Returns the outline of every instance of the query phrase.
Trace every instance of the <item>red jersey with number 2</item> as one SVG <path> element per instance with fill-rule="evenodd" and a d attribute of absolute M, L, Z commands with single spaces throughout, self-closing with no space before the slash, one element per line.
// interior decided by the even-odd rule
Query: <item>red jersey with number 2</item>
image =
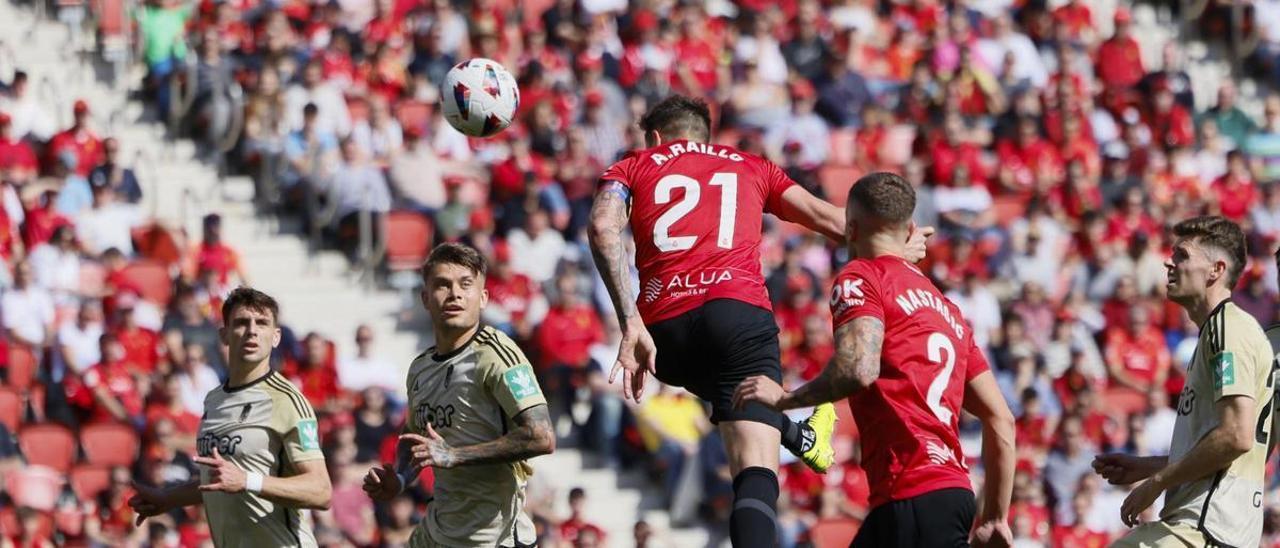
<path fill-rule="evenodd" d="M 760 251 L 763 213 L 779 211 L 782 192 L 795 183 L 774 163 L 730 147 L 680 140 L 631 153 L 607 169 L 600 179 L 624 184 L 631 193 L 631 228 L 634 235 L 641 290 L 636 303 L 646 325 L 672 318 L 697 307 L 711 299 L 730 298 L 772 310 L 761 272 Z"/>
<path fill-rule="evenodd" d="M 862 461 L 871 488 L 870 503 L 872 507 L 946 488 L 972 489 L 958 435 L 958 421 L 967 382 L 988 369 L 986 360 L 973 341 L 970 328 L 959 311 L 914 265 L 899 257 L 885 256 L 855 260 L 844 267 L 835 280 L 830 301 L 835 329 L 858 318 L 873 317 L 883 321 L 885 336 L 882 347 L 879 377 L 871 387 L 848 398 L 852 413 L 861 433 Z"/>

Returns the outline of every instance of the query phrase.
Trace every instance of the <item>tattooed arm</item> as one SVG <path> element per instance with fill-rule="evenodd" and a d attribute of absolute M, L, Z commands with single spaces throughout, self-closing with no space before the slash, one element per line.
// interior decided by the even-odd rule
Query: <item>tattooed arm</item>
<path fill-rule="evenodd" d="M 630 283 L 629 266 L 623 235 L 628 219 L 630 193 L 626 186 L 616 181 L 603 181 L 594 199 L 589 218 L 588 237 L 595 265 L 601 276 L 612 300 L 620 325 L 625 331 L 632 322 L 639 319 Z"/>
<path fill-rule="evenodd" d="M 594 200 L 590 214 L 588 237 L 594 261 L 612 300 L 623 335 L 618 356 L 608 379 L 611 383 L 622 372 L 624 396 L 638 401 L 644 390 L 645 374 L 655 372 L 656 347 L 638 312 L 630 283 L 629 262 L 622 234 L 628 222 L 629 189 L 619 181 L 602 181 Z"/>
<path fill-rule="evenodd" d="M 763 376 L 750 377 L 739 384 L 734 396 L 734 406 L 740 408 L 751 400 L 779 410 L 808 407 L 845 398 L 866 388 L 875 382 L 880 373 L 880 358 L 884 335 L 884 323 L 879 319 L 865 315 L 844 324 L 836 330 L 836 354 L 819 376 L 793 392 L 787 392 L 773 380 Z"/>
<path fill-rule="evenodd" d="M 401 437 L 414 442 L 411 449 L 413 466 L 419 470 L 428 466 L 439 468 L 451 468 L 459 466 L 515 462 L 554 452 L 556 441 L 547 406 L 541 403 L 518 414 L 514 419 L 514 426 L 507 434 L 492 441 L 466 446 L 453 447 L 447 444 L 432 428 L 428 427 L 426 437 L 410 434 Z"/>
<path fill-rule="evenodd" d="M 805 407 L 843 399 L 873 384 L 880 374 L 880 361 L 885 327 L 881 320 L 873 317 L 860 317 L 841 326 L 835 333 L 837 349 L 833 359 L 818 377 L 781 399 L 778 406 L 782 409 Z"/>

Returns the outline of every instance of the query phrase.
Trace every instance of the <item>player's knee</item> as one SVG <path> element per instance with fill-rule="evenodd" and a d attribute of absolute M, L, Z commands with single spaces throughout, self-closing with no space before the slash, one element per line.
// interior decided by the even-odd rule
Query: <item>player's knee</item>
<path fill-rule="evenodd" d="M 753 421 L 727 421 L 720 424 L 721 434 L 725 439 L 725 443 L 730 462 L 734 470 L 745 470 L 751 467 L 758 467 L 770 470 L 776 470 L 778 466 L 778 449 L 780 442 L 780 433 L 775 426 Z"/>

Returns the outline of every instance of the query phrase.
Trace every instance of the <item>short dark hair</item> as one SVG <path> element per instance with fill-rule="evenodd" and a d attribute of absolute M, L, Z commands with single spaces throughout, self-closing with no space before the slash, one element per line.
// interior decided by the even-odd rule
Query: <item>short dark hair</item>
<path fill-rule="evenodd" d="M 261 312 L 269 312 L 273 322 L 278 324 L 279 306 L 275 299 L 263 292 L 249 287 L 241 287 L 234 289 L 224 302 L 222 308 L 222 313 L 224 324 L 230 319 L 237 308 L 246 308 Z"/>
<path fill-rule="evenodd" d="M 711 133 L 711 119 L 709 107 L 704 100 L 673 94 L 652 107 L 640 118 L 639 125 L 646 133 L 656 131 L 668 139 L 681 136 L 696 140 L 709 140 Z"/>
<path fill-rule="evenodd" d="M 1240 277 L 1246 263 L 1246 245 L 1245 236 L 1239 225 L 1221 216 L 1199 216 L 1179 222 L 1173 228 L 1174 237 L 1193 240 L 1199 245 L 1213 248 L 1228 255 L 1230 263 L 1228 270 L 1228 290 L 1233 289 Z"/>
<path fill-rule="evenodd" d="M 915 191 L 900 175 L 886 172 L 877 172 L 861 177 L 848 192 L 848 202 L 861 208 L 863 212 L 886 224 L 904 224 L 912 218 L 916 201 Z"/>
<path fill-rule="evenodd" d="M 430 271 L 439 264 L 451 264 L 463 267 L 478 275 L 482 276 L 487 274 L 487 264 L 483 256 L 474 247 L 460 243 L 451 242 L 438 245 L 432 251 L 422 267 L 421 274 L 424 281 L 428 278 Z"/>

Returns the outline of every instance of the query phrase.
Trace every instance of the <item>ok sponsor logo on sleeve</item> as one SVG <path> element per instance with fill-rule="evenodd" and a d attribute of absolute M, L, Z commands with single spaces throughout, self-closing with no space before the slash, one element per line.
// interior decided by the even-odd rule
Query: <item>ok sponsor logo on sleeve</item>
<path fill-rule="evenodd" d="M 865 295 L 862 289 L 865 280 L 858 278 L 844 278 L 833 286 L 830 305 L 836 316 L 852 307 L 862 306 L 865 302 Z"/>

